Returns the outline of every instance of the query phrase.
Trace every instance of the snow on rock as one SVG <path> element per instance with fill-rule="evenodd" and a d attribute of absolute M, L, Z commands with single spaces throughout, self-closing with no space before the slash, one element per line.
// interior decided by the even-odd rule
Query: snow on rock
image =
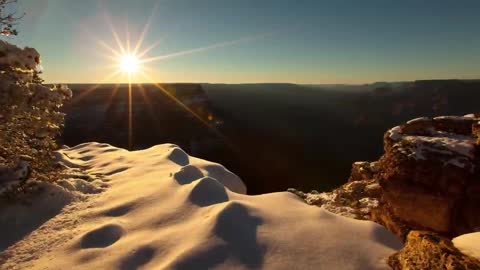
<path fill-rule="evenodd" d="M 89 175 L 103 175 L 109 186 L 104 192 L 92 196 L 87 200 L 71 204 L 57 215 L 0 254 L 1 269 L 215 269 L 388 269 L 386 258 L 402 247 L 400 240 L 381 226 L 369 221 L 361 221 L 342 217 L 319 208 L 306 205 L 294 195 L 287 192 L 274 193 L 255 196 L 245 195 L 246 188 L 239 178 L 220 165 L 189 156 L 177 146 L 168 144 L 160 145 L 144 150 L 131 152 L 104 144 L 90 143 L 59 151 L 63 164 L 72 168 L 85 170 Z M 3 236 L 9 231 L 1 230 Z"/>
<path fill-rule="evenodd" d="M 461 251 L 463 253 L 467 255 L 477 259 L 480 260 L 480 232 L 474 232 L 476 233 L 471 233 L 462 235 L 455 238 L 452 241 L 455 247 Z"/>
<path fill-rule="evenodd" d="M 402 131 L 400 126 L 397 126 L 387 131 L 388 136 L 391 140 L 396 141 L 400 140 L 402 137 L 401 133 Z"/>
<path fill-rule="evenodd" d="M 382 174 L 378 174 L 378 181 L 382 188 L 381 210 L 377 211 L 373 219 L 386 226 L 392 231 L 400 231 L 403 237 L 411 229 L 423 230 L 427 229 L 445 235 L 457 235 L 475 231 L 480 223 L 477 213 L 480 200 L 479 193 L 478 175 L 480 171 L 479 165 L 477 134 L 477 114 L 471 117 L 455 116 L 443 116 L 432 118 L 417 118 L 390 130 L 384 135 L 384 143 L 385 153 L 380 160 Z"/>
<path fill-rule="evenodd" d="M 454 116 L 442 116 L 431 119 L 424 117 L 414 119 L 409 121 L 402 126 L 395 127 L 387 131 L 385 138 L 387 147 L 395 147 L 405 155 L 418 160 L 426 160 L 430 158 L 429 156 L 440 155 L 443 159 L 445 165 L 451 165 L 463 168 L 467 166 L 469 170 L 474 171 L 473 161 L 474 156 L 476 139 L 471 134 L 472 119 L 466 117 Z M 461 134 L 450 132 L 453 130 L 444 130 L 445 122 L 455 126 L 457 122 L 462 124 L 466 124 L 469 134 Z"/>
<path fill-rule="evenodd" d="M 316 191 L 312 191 L 307 193 L 293 189 L 288 190 L 303 199 L 307 204 L 319 206 L 331 212 L 345 217 L 362 220 L 372 220 L 372 210 L 378 207 L 381 194 L 381 188 L 377 180 L 377 176 L 380 172 L 381 166 L 379 162 L 356 162 L 352 164 L 351 174 L 347 183 L 330 192 L 324 192 L 320 193 Z"/>
<path fill-rule="evenodd" d="M 442 235 L 453 236 L 478 231 L 480 227 L 480 217 L 478 213 L 480 209 L 480 156 L 480 133 L 479 114 L 473 114 L 467 117 L 454 116 L 430 118 L 424 117 L 414 119 L 388 130 L 384 137 L 384 155 L 376 162 L 355 162 L 352 166 L 351 175 L 347 183 L 330 192 L 319 193 L 314 191 L 306 193 L 292 189 L 288 190 L 300 197 L 308 204 L 320 206 L 334 213 L 352 218 L 371 220 L 383 225 L 403 239 L 413 230 L 428 230 Z"/>
<path fill-rule="evenodd" d="M 304 200 L 307 204 L 319 206 L 331 212 L 345 217 L 362 220 L 371 220 L 371 210 L 378 206 L 379 192 L 380 186 L 375 181 L 371 180 L 352 181 L 345 184 L 331 192 L 325 192 L 319 193 L 315 191 L 306 193 L 293 189 L 289 189 L 288 191 L 295 194 Z"/>

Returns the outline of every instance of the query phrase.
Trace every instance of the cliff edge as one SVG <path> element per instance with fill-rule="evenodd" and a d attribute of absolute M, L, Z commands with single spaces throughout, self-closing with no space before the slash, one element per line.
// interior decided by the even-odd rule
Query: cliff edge
<path fill-rule="evenodd" d="M 335 213 L 357 219 L 371 220 L 383 225 L 406 241 L 406 247 L 399 253 L 391 257 L 390 264 L 396 269 L 423 269 L 419 265 L 427 266 L 431 269 L 480 269 L 480 262 L 474 258 L 470 261 L 458 256 L 464 256 L 449 239 L 469 233 L 478 239 L 480 234 L 480 174 L 480 114 L 470 114 L 463 116 L 444 116 L 432 118 L 417 118 L 388 130 L 384 137 L 384 155 L 376 162 L 357 162 L 352 165 L 352 171 L 348 183 L 331 192 L 323 193 L 314 192 L 306 193 L 294 190 L 290 190 L 304 199 L 307 203 L 320 206 Z M 437 264 L 428 264 L 439 261 L 434 256 L 446 257 L 446 250 L 457 250 L 449 253 L 450 259 L 443 261 L 444 268 L 436 268 Z M 411 258 L 411 245 L 416 246 L 416 259 Z M 424 263 L 410 265 L 414 260 L 419 260 Z M 460 265 L 464 268 L 448 268 L 454 265 Z M 423 251 L 431 253 L 426 255 Z"/>

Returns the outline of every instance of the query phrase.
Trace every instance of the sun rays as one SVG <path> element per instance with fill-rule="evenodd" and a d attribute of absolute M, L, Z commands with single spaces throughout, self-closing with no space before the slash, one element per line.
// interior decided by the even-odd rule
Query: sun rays
<path fill-rule="evenodd" d="M 145 94 L 145 90 L 139 81 L 144 80 L 150 82 L 168 98 L 172 99 L 176 105 L 183 109 L 225 141 L 227 145 L 231 146 L 223 135 L 211 124 L 213 119 L 209 117 L 205 118 L 199 115 L 166 89 L 152 73 L 154 69 L 148 66 L 155 62 L 200 53 L 263 38 L 271 34 L 252 35 L 234 40 L 221 42 L 201 47 L 189 49 L 161 55 L 151 55 L 154 50 L 161 44 L 160 39 L 150 44 L 146 44 L 146 39 L 154 17 L 158 9 L 158 2 L 135 41 L 132 39 L 130 30 L 127 23 L 125 27 L 125 33 L 119 33 L 113 23 L 109 14 L 105 8 L 104 17 L 105 23 L 108 27 L 111 33 L 112 44 L 100 39 L 95 39 L 98 45 L 98 54 L 102 56 L 113 64 L 105 66 L 110 70 L 97 85 L 86 90 L 75 98 L 77 101 L 88 95 L 97 89 L 102 83 L 106 83 L 113 78 L 121 76 L 128 84 L 128 146 L 130 150 L 134 147 L 133 128 L 133 92 L 138 91 L 147 105 L 151 106 L 150 102 Z M 119 88 L 119 83 L 112 90 L 109 102 L 111 102 L 117 93 Z"/>

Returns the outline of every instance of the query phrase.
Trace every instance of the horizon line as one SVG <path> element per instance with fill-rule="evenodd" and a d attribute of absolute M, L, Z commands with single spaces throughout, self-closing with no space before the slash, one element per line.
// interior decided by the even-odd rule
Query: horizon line
<path fill-rule="evenodd" d="M 134 85 L 143 84 L 143 85 L 148 84 L 214 84 L 237 85 L 250 85 L 273 84 L 296 85 L 353 85 L 368 85 L 380 83 L 404 83 L 420 81 L 475 81 L 480 80 L 480 78 L 461 79 L 457 78 L 450 78 L 448 79 L 442 78 L 440 79 L 419 79 L 409 80 L 387 81 L 374 81 L 362 83 L 340 83 L 342 82 L 334 83 L 307 83 L 285 82 L 244 82 L 240 83 L 216 82 L 184 82 L 180 81 L 174 82 L 131 82 L 133 83 L 125 82 L 67 82 L 45 82 L 42 84 L 64 84 L 68 85 L 70 84 L 74 85 L 83 84 L 90 84 L 107 85 L 111 84 L 116 85 L 126 85 L 130 84 Z"/>

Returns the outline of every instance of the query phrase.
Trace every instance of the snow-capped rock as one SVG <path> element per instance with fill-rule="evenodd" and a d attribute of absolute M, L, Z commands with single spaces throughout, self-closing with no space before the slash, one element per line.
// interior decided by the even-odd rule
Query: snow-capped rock
<path fill-rule="evenodd" d="M 456 235 L 476 230 L 480 224 L 480 219 L 474 213 L 480 211 L 480 198 L 475 190 L 480 188 L 478 147 L 472 127 L 480 119 L 473 117 L 449 116 L 448 117 L 420 118 L 395 128 L 387 132 L 385 136 L 385 153 L 381 160 L 382 173 L 378 179 L 383 191 L 382 200 L 385 204 L 385 212 L 392 210 L 393 215 L 402 220 L 412 228 L 421 229 L 428 229 L 439 233 Z M 396 139 L 391 139 L 394 132 Z M 381 214 L 376 217 L 381 218 Z"/>
<path fill-rule="evenodd" d="M 321 193 L 315 192 L 305 193 L 291 190 L 310 204 L 321 206 L 330 211 L 353 218 L 373 220 L 385 226 L 391 231 L 404 239 L 411 230 L 428 230 L 449 236 L 457 235 L 480 230 L 480 164 L 479 149 L 480 119 L 478 113 L 465 116 L 450 116 L 430 118 L 420 117 L 386 131 L 384 138 L 385 153 L 377 162 L 355 162 L 352 167 L 351 176 L 348 183 L 330 192 Z"/>

